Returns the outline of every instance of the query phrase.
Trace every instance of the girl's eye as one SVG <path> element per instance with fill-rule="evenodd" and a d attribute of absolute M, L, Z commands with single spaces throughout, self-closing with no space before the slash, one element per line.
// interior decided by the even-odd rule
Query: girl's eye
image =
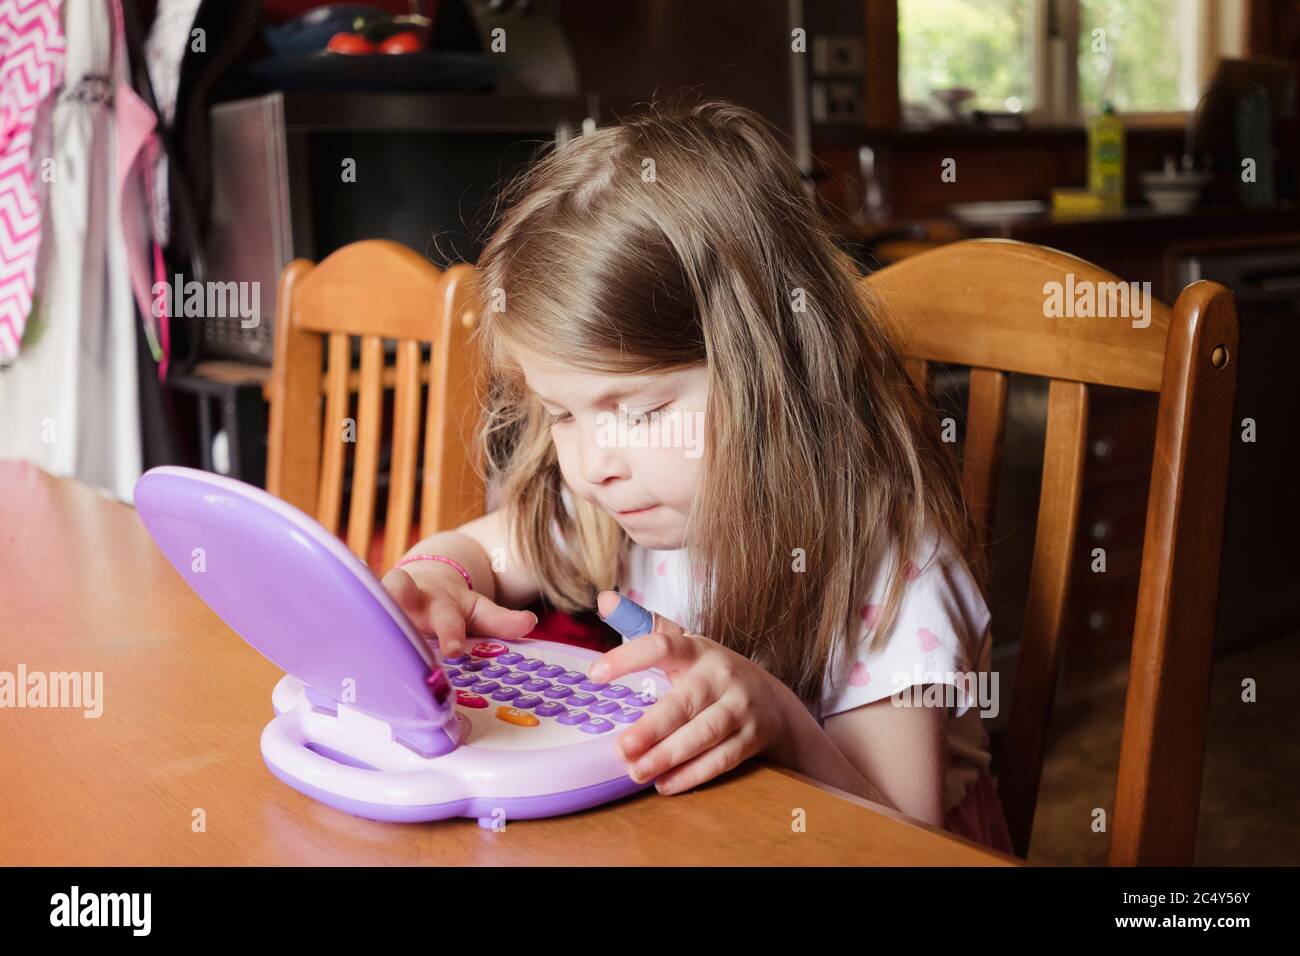
<path fill-rule="evenodd" d="M 644 412 L 630 413 L 625 413 L 625 421 L 629 424 L 635 426 L 647 421 L 649 417 L 661 411 L 669 406 L 672 402 L 667 402 L 655 408 Z M 573 420 L 572 415 L 566 412 L 558 413 L 548 413 L 551 425 L 565 424 Z"/>
<path fill-rule="evenodd" d="M 668 407 L 669 402 L 648 411 L 636 413 L 628 413 L 626 416 L 626 421 L 633 426 L 641 424 L 649 419 L 650 416 L 659 412 Z"/>

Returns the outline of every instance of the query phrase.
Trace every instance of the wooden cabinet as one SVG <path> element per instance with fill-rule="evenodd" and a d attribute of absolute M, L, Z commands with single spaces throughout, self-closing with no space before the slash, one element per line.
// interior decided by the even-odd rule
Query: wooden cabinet
<path fill-rule="evenodd" d="M 1090 389 L 1087 454 L 1063 638 L 1062 688 L 1066 694 L 1086 687 L 1124 662 L 1129 656 L 1136 606 L 1155 431 L 1156 396 L 1115 389 Z M 1034 545 L 1042 471 L 1047 381 L 1015 375 L 1009 385 L 1005 445 L 996 521 L 990 537 L 993 572 L 987 598 L 994 617 L 995 667 L 1013 674 L 1021 632 Z M 942 405 L 953 409 L 962 405 L 962 391 L 953 387 Z M 1104 551 L 1105 571 L 1094 570 L 1098 548 Z"/>
<path fill-rule="evenodd" d="M 1129 658 L 1136 605 L 1156 424 L 1157 396 L 1096 387 L 1090 390 L 1088 439 L 1073 570 L 1067 607 L 1063 680 L 1070 686 L 1088 680 L 1092 674 Z"/>

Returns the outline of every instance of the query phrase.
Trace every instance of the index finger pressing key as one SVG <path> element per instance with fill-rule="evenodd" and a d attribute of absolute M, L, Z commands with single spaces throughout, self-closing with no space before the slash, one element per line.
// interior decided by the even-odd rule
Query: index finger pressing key
<path fill-rule="evenodd" d="M 660 632 L 653 632 L 642 639 L 608 650 L 593 666 L 589 674 L 593 680 L 600 681 L 611 680 L 628 673 L 652 667 L 664 669 L 662 665 L 672 656 L 674 639 L 671 635 Z"/>

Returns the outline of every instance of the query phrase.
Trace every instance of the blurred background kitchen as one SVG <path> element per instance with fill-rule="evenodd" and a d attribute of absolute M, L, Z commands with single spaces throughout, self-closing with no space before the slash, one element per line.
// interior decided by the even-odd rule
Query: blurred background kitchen
<path fill-rule="evenodd" d="M 1300 683 L 1300 519 L 1296 473 L 1300 393 L 1288 370 L 1300 347 L 1300 220 L 1297 215 L 1300 1 L 1277 0 L 379 0 L 365 5 L 271 0 L 49 0 L 65 48 L 43 101 L 30 109 L 34 155 L 48 156 L 65 186 L 41 199 L 46 242 L 37 256 L 10 222 L 9 289 L 28 288 L 8 303 L 10 339 L 0 356 L 0 457 L 26 458 L 128 501 L 135 478 L 151 465 L 180 462 L 263 484 L 277 275 L 294 258 L 320 259 L 353 240 L 390 237 L 425 253 L 439 266 L 474 259 L 487 233 L 496 183 L 550 145 L 611 121 L 646 99 L 693 91 L 732 98 L 761 112 L 781 130 L 842 245 L 868 270 L 956 239 L 992 235 L 1048 245 L 1092 261 L 1172 302 L 1189 281 L 1214 278 L 1236 292 L 1242 325 L 1236 420 L 1254 418 L 1259 440 L 1233 443 L 1211 724 L 1197 863 L 1294 863 L 1300 824 L 1281 813 L 1300 796 L 1294 758 L 1295 710 L 1276 700 L 1240 706 L 1241 680 L 1269 672 L 1271 687 Z M 1060 863 L 1104 863 L 1107 838 L 1090 832 L 1091 808 L 1111 804 L 1154 433 L 1156 396 L 1094 389 L 1078 553 L 1105 546 L 1109 573 L 1092 575 L 1083 560 L 1072 584 L 1066 657 L 1031 860 Z M 1021 376 L 1012 386 L 991 595 L 1003 680 L 1013 678 L 1041 471 L 1045 385 Z M 186 281 L 243 283 L 260 291 L 248 316 L 185 315 L 178 295 L 168 316 L 155 318 L 147 289 L 178 274 Z M 964 409 L 966 374 L 955 368 L 936 377 L 938 399 Z M 86 236 L 59 223 L 88 222 Z"/>

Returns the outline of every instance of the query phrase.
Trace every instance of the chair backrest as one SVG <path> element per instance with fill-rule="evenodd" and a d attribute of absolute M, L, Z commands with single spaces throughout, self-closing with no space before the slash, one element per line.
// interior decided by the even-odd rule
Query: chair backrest
<path fill-rule="evenodd" d="M 459 264 L 443 271 L 409 248 L 388 240 L 367 240 L 344 246 L 316 265 L 297 259 L 283 269 L 278 287 L 268 452 L 268 490 L 317 518 L 330 532 L 339 533 L 348 445 L 354 447 L 346 541 L 352 551 L 366 560 L 374 528 L 386 391 L 392 390 L 391 455 L 382 559 L 386 569 L 410 546 L 418 465 L 423 476 L 420 504 L 420 537 L 452 527 L 484 513 L 484 489 L 475 464 L 471 440 L 484 392 L 480 363 L 468 340 L 477 319 L 471 266 Z M 386 364 L 385 340 L 395 340 L 395 365 Z M 359 370 L 352 371 L 353 337 L 359 337 Z M 419 459 L 422 420 L 424 457 Z"/>
<path fill-rule="evenodd" d="M 1014 241 L 990 239 L 956 242 L 885 267 L 865 279 L 895 318 L 911 376 L 924 391 L 930 362 L 971 367 L 963 478 L 968 499 L 987 541 L 1001 461 L 1008 372 L 1050 379 L 1042 486 L 1025 618 L 998 784 L 1016 852 L 1027 855 L 1061 653 L 1061 637 L 1083 481 L 1089 388 L 1104 385 L 1160 394 L 1115 802 L 1110 820 L 1110 864 L 1192 864 L 1203 764 L 1238 340 L 1235 298 L 1219 283 L 1200 281 L 1185 288 L 1171 309 L 1146 295 L 1145 319 L 1130 296 L 1134 288 L 1103 269 L 1059 251 Z"/>

